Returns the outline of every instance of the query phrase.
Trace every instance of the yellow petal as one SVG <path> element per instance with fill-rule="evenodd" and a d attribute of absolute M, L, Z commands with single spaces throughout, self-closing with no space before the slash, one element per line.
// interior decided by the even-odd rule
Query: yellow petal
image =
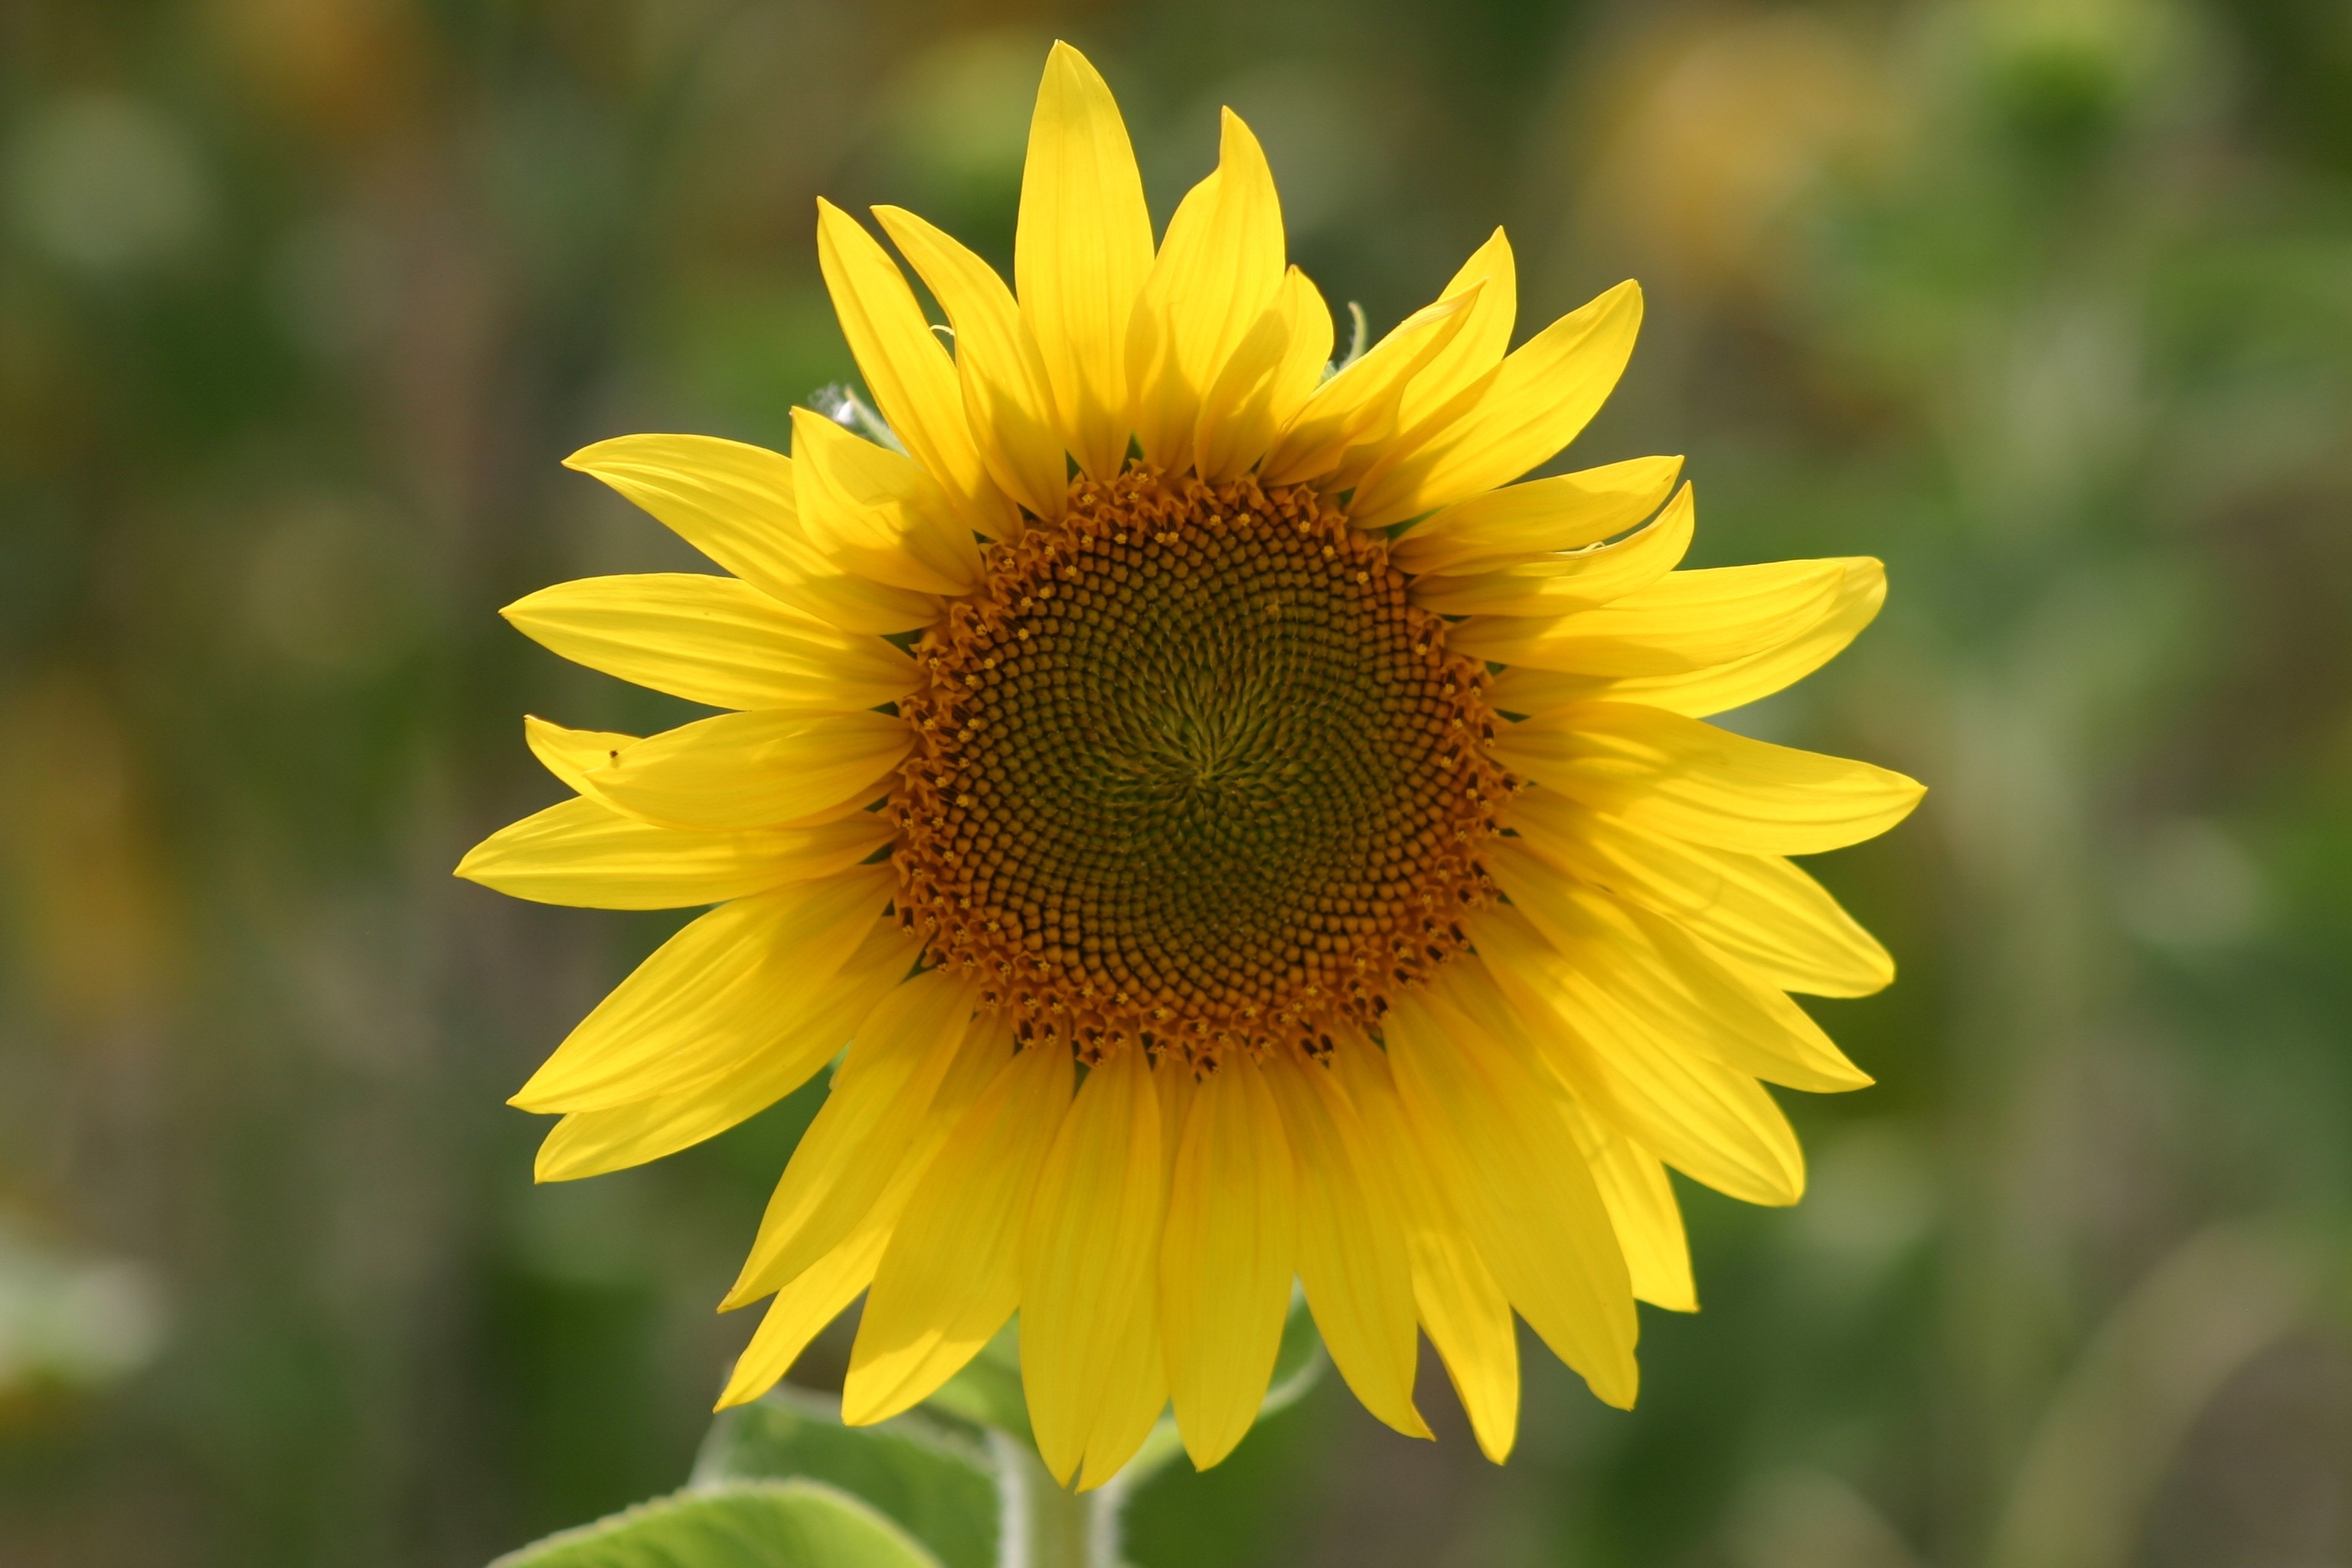
<path fill-rule="evenodd" d="M 868 1287 L 890 1235 L 888 1224 L 871 1219 L 776 1294 L 754 1335 L 736 1364 L 715 1408 L 722 1410 L 759 1398 L 782 1378 L 814 1338 Z"/>
<path fill-rule="evenodd" d="M 1283 284 L 1286 253 L 1279 202 L 1261 147 L 1238 115 L 1223 110 L 1219 166 L 1180 203 L 1137 299 L 1127 338 L 1127 363 L 1135 427 L 1147 459 L 1173 473 L 1193 466 L 1192 440 L 1203 397 Z"/>
<path fill-rule="evenodd" d="M 1386 1176 L 1405 1226 L 1416 1309 L 1469 1418 L 1481 1450 L 1492 1462 L 1502 1463 L 1514 1447 L 1519 1389 L 1516 1329 L 1507 1299 L 1473 1245 L 1451 1197 L 1432 1181 L 1420 1137 L 1404 1111 L 1385 1054 L 1376 1049 L 1340 1049 L 1334 1056 L 1334 1068 Z"/>
<path fill-rule="evenodd" d="M 1034 110 L 1024 174 L 1013 266 L 1021 311 L 1033 331 L 1054 395 L 1068 448 L 1089 475 L 1103 480 L 1118 474 L 1127 456 L 1129 430 L 1124 355 L 1127 327 L 1153 256 L 1151 223 L 1128 133 L 1108 85 L 1080 51 L 1057 41 L 1049 55 Z"/>
<path fill-rule="evenodd" d="M 1491 748 L 1507 767 L 1640 829 L 1750 854 L 1809 854 L 1871 838 L 1903 820 L 1925 792 L 1914 780 L 1871 764 L 1769 744 L 1654 708 L 1625 703 L 1591 702 L 1571 705 L 1501 729 Z"/>
<path fill-rule="evenodd" d="M 713 830 L 795 824 L 844 802 L 871 798 L 911 745 L 911 732 L 903 720 L 874 712 L 819 714 L 755 711 L 719 715 L 641 740 L 580 775 L 583 792 L 619 811 L 659 826 Z"/>
<path fill-rule="evenodd" d="M 610 1108 L 692 1086 L 773 1047 L 823 1004 L 839 970 L 866 936 L 871 918 L 898 887 L 890 867 L 878 865 L 730 902 L 692 921 L 646 960 L 577 1026 L 509 1102 L 528 1111 L 565 1111 Z"/>
<path fill-rule="evenodd" d="M 878 206 L 875 215 L 947 312 L 956 341 L 956 360 L 966 415 L 989 471 L 1004 492 L 1040 518 L 1059 518 L 1067 489 L 1066 452 L 1046 367 L 1010 289 L 987 264 L 954 238 L 913 214 L 894 206 Z"/>
<path fill-rule="evenodd" d="M 837 317 L 878 410 L 916 462 L 940 486 L 969 526 L 993 538 L 1018 532 L 1018 515 L 987 472 L 965 416 L 954 363 L 931 329 L 905 278 L 879 244 L 849 215 L 820 197 L 818 239 L 820 264 Z"/>
<path fill-rule="evenodd" d="M 1157 1297 L 1157 1265 L 1138 1283 L 1139 1296 L 1114 1310 L 1124 1325 L 1105 1361 L 1108 1370 L 1100 1392 L 1076 1485 L 1076 1491 L 1089 1491 L 1113 1479 L 1149 1437 L 1169 1403 L 1169 1388 Z M 1150 1075 L 1159 1112 L 1161 1212 L 1172 1180 L 1180 1136 L 1198 1085 L 1190 1070 L 1152 1070 Z"/>
<path fill-rule="evenodd" d="M 1484 858 L 1501 887 L 1557 944 L 1573 941 L 1572 959 L 1627 1012 L 1640 1016 L 1654 1034 L 1678 1041 L 1742 1072 L 1782 1085 L 1820 1092 L 1838 1092 L 1864 1087 L 1872 1080 L 1845 1058 L 1810 1016 L 1777 990 L 1719 963 L 1674 921 L 1569 878 L 1520 847 L 1531 839 L 1496 843 Z"/>
<path fill-rule="evenodd" d="M 753 1300 L 789 1281 L 846 1236 L 898 1168 L 966 1037 L 975 999 L 962 978 L 932 969 L 889 991 L 861 1025 L 830 1086 L 825 1103 L 804 1133 L 762 1215 L 758 1237 L 725 1303 L 729 1308 Z"/>
<path fill-rule="evenodd" d="M 1517 301 L 1515 260 L 1504 231 L 1498 226 L 1441 290 L 1440 299 L 1475 292 L 1476 299 L 1464 328 L 1410 380 L 1397 414 L 1400 427 L 1409 431 L 1493 370 L 1504 359 L 1516 319 Z"/>
<path fill-rule="evenodd" d="M 1367 475 L 1349 510 L 1360 528 L 1379 528 L 1445 506 L 1517 478 L 1552 457 L 1573 439 L 1607 399 L 1630 356 L 1642 316 L 1641 290 L 1629 280 L 1552 324 L 1506 358 L 1471 395 L 1458 395 L 1419 429 L 1407 431 Z"/>
<path fill-rule="evenodd" d="M 1634 1298 L 1666 1310 L 1686 1312 L 1699 1310 L 1685 1234 L 1677 1204 L 1663 1163 L 1605 1120 L 1590 1112 L 1570 1094 L 1558 1099 L 1605 1205 L 1624 1256 Z"/>
<path fill-rule="evenodd" d="M 1145 1279 L 1129 1300 L 1110 1303 L 1119 1326 L 1116 1347 L 1108 1359 L 1108 1380 L 1103 1388 L 1075 1489 L 1082 1493 L 1112 1480 L 1142 1447 L 1168 1405 L 1169 1392 L 1158 1310 L 1150 1299 L 1152 1283 Z"/>
<path fill-rule="evenodd" d="M 1672 492 L 1683 461 L 1678 456 L 1633 459 L 1490 490 L 1447 507 L 1418 523 L 1391 546 L 1391 558 L 1402 569 L 1417 574 L 1459 574 L 1487 571 L 1612 540 L 1652 515 Z"/>
<path fill-rule="evenodd" d="M 550 773 L 576 792 L 583 792 L 586 773 L 617 757 L 621 751 L 638 742 L 639 737 L 615 732 L 572 730 L 533 716 L 525 716 L 526 745 Z"/>
<path fill-rule="evenodd" d="M 740 580 L 695 574 L 652 574 L 572 580 L 532 594 L 500 611 L 512 625 L 553 652 L 588 668 L 694 701 L 728 709 L 858 710 L 891 702 L 913 690 L 922 679 L 913 659 L 877 636 L 845 633 L 793 611 Z"/>
<path fill-rule="evenodd" d="M 1454 1198 L 1481 1255 L 1512 1303 L 1561 1360 L 1583 1375 L 1598 1398 L 1629 1409 L 1637 1392 L 1636 1323 L 1628 1274 L 1607 1212 L 1532 1050 L 1452 1001 L 1475 1002 L 1470 988 L 1493 985 L 1474 956 L 1449 966 L 1444 984 L 1427 993 L 1402 994 L 1382 1022 L 1401 1098 L 1422 1137 L 1433 1173 Z"/>
<path fill-rule="evenodd" d="M 1333 1071 L 1290 1052 L 1271 1052 L 1265 1068 L 1297 1158 L 1299 1199 L 1298 1275 L 1325 1346 L 1349 1385 L 1371 1414 L 1408 1436 L 1432 1436 L 1412 1401 L 1418 1342 L 1411 1269 L 1397 1207 L 1370 1165 L 1383 1156 L 1371 1143 Z"/>
<path fill-rule="evenodd" d="M 1691 487 L 1686 486 L 1654 521 L 1622 541 L 1468 574 L 1418 576 L 1412 584 L 1412 601 L 1433 613 L 1453 616 L 1556 616 L 1606 605 L 1650 587 L 1680 563 L 1693 537 L 1695 516 Z"/>
<path fill-rule="evenodd" d="M 720 565 L 786 605 L 845 630 L 871 633 L 908 631 L 929 625 L 940 613 L 937 599 L 857 576 L 827 557 L 807 539 L 797 518 L 796 482 L 790 459 L 766 448 L 701 436 L 646 435 L 618 437 L 591 445 L 566 459 L 566 466 L 594 476 L 656 517 Z"/>
<path fill-rule="evenodd" d="M 1579 1099 L 1683 1173 L 1737 1199 L 1769 1205 L 1792 1205 L 1801 1194 L 1805 1179 L 1802 1152 L 1783 1113 L 1754 1079 L 1653 1032 L 1650 1021 L 1626 1006 L 1616 993 L 1565 957 L 1517 906 L 1506 905 L 1477 911 L 1469 923 L 1479 951 L 1513 1000 L 1547 1063 Z"/>
<path fill-rule="evenodd" d="M 542 1142 L 534 1163 L 534 1179 L 541 1183 L 579 1179 L 643 1163 L 699 1142 L 756 1114 L 796 1089 L 845 1045 L 855 1028 L 890 989 L 905 978 L 916 957 L 915 943 L 891 915 L 874 921 L 866 939 L 811 1011 L 780 1021 L 774 1039 L 722 1073 L 686 1088 L 625 1105 L 566 1114 Z"/>
<path fill-rule="evenodd" d="M 885 1419 L 928 1397 L 994 1335 L 1020 1303 L 1018 1253 L 1021 1231 L 1038 1175 L 1071 1099 L 1073 1072 L 1067 1050 L 1052 1044 L 1023 1050 L 1002 1067 L 918 1184 L 898 1224 L 863 1315 L 844 1393 L 844 1420 L 857 1426 Z"/>
<path fill-rule="evenodd" d="M 1297 290 L 1285 287 L 1250 329 L 1202 399 L 1193 444 L 1195 468 L 1202 478 L 1211 483 L 1224 483 L 1255 467 L 1273 441 L 1277 426 L 1275 406 L 1282 374 L 1291 363 L 1291 348 L 1301 297 Z"/>
<path fill-rule="evenodd" d="M 810 539 L 832 557 L 865 577 L 913 592 L 954 595 L 972 592 L 982 581 L 979 553 L 969 525 L 957 512 L 938 483 L 913 460 L 850 432 L 813 409 L 793 409 L 796 494 L 802 523 Z"/>
<path fill-rule="evenodd" d="M 1412 377 L 1451 342 L 1472 319 L 1478 294 L 1472 292 L 1445 298 L 1408 316 L 1363 355 L 1316 387 L 1285 426 L 1261 468 L 1265 482 L 1287 484 L 1313 479 L 1336 489 L 1335 476 L 1351 468 L 1355 455 L 1370 454 L 1394 431 L 1398 405 Z"/>
<path fill-rule="evenodd" d="M 1160 1141 L 1163 1185 L 1172 1182 L 1175 1163 L 1181 1142 L 1181 1135 L 1200 1083 L 1190 1068 L 1182 1070 L 1155 1070 L 1150 1074 L 1160 1110 L 1160 1125 L 1165 1131 Z"/>
<path fill-rule="evenodd" d="M 547 903 L 607 909 L 667 909 L 714 903 L 849 869 L 890 842 L 894 830 L 884 813 L 866 813 L 819 827 L 701 833 L 659 827 L 624 816 L 591 799 L 575 797 L 509 826 L 473 847 L 457 867 L 456 874 L 511 896 Z"/>
<path fill-rule="evenodd" d="M 1507 818 L 1531 849 L 1560 869 L 1675 920 L 1709 945 L 1783 990 L 1833 996 L 1870 995 L 1892 982 L 1895 971 L 1891 957 L 1815 880 L 1785 858 L 1718 849 L 1635 829 L 1549 790 L 1530 789 L 1513 796 Z"/>
<path fill-rule="evenodd" d="M 1164 1206 L 1160 1120 L 1150 1072 L 1141 1049 L 1129 1047 L 1096 1067 L 1077 1091 L 1041 1173 L 1025 1224 L 1021 1251 L 1023 1375 L 1038 1449 L 1049 1471 L 1066 1486 L 1087 1455 L 1107 1387 L 1121 1380 L 1121 1359 L 1140 1322 L 1157 1323 L 1155 1280 Z"/>
<path fill-rule="evenodd" d="M 1793 562 L 1672 573 L 1651 586 L 1596 608 L 1544 620 L 1480 615 L 1451 629 L 1447 645 L 1458 651 L 1496 662 L 1613 677 L 1676 674 L 1706 668 L 1794 637 L 1823 618 L 1836 601 L 1843 574 L 1843 562 Z"/>
<path fill-rule="evenodd" d="M 1234 1052 L 1202 1080 L 1180 1137 L 1163 1233 L 1160 1267 L 1160 1323 L 1169 1382 L 1180 1434 L 1196 1468 L 1207 1468 L 1230 1453 L 1252 1426 L 1271 1378 L 1297 1265 L 1297 1178 L 1279 1110 L 1255 1060 L 1244 1052 Z"/>
<path fill-rule="evenodd" d="M 1725 663 L 1682 674 L 1617 679 L 1516 668 L 1502 671 L 1493 689 L 1496 704 L 1507 711 L 1535 713 L 1570 702 L 1598 700 L 1643 703 L 1691 717 L 1704 717 L 1733 709 L 1770 695 L 1806 677 L 1843 649 L 1875 616 L 1886 593 L 1883 566 L 1872 558 L 1846 558 L 1841 563 L 1846 569 L 1833 605 L 1818 621 L 1784 640 Z"/>
<path fill-rule="evenodd" d="M 1334 340 L 1334 319 L 1320 292 L 1300 269 L 1292 266 L 1285 274 L 1280 300 L 1288 315 L 1290 334 L 1284 360 L 1276 371 L 1269 410 L 1276 432 L 1287 428 L 1323 381 L 1332 357 Z"/>
<path fill-rule="evenodd" d="M 903 1209 L 954 1121 L 967 1110 L 1012 1049 L 1010 1032 L 992 1025 L 974 1030 L 940 1089 L 913 1148 L 896 1166 L 877 1196 L 838 1244 L 782 1288 L 729 1384 L 720 1409 L 759 1396 L 784 1373 L 816 1332 L 872 1281 Z"/>

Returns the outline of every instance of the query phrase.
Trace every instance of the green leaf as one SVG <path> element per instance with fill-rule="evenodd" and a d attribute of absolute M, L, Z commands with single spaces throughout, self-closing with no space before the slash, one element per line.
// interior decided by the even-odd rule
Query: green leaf
<path fill-rule="evenodd" d="M 679 1493 L 551 1537 L 499 1558 L 490 1568 L 940 1568 L 936 1558 L 859 1500 L 815 1481 L 748 1481 Z"/>
<path fill-rule="evenodd" d="M 997 1553 L 999 1497 L 996 1468 L 978 1435 L 916 1412 L 865 1428 L 842 1425 L 836 1402 L 784 1384 L 754 1403 L 726 1413 L 713 1425 L 692 1476 L 697 1486 L 761 1478 L 809 1477 L 861 1499 L 924 1544 L 946 1568 L 992 1568 Z"/>

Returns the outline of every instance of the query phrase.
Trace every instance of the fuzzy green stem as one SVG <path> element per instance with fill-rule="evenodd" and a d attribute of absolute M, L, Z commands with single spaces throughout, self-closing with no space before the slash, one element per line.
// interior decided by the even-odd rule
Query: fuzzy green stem
<path fill-rule="evenodd" d="M 999 1465 L 1000 1485 L 1004 1489 L 998 1568 L 1118 1568 L 1117 1502 L 1106 1508 L 1100 1493 L 1078 1495 L 1058 1484 L 1029 1445 L 997 1430 L 990 1432 L 990 1443 Z"/>

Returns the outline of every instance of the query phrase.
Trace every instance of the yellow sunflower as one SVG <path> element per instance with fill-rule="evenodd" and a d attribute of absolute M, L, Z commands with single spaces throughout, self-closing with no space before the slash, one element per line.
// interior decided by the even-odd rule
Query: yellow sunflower
<path fill-rule="evenodd" d="M 1131 1457 L 1167 1405 L 1196 1464 L 1216 1463 L 1253 1423 L 1297 1280 L 1339 1373 L 1373 1415 L 1415 1436 L 1416 1332 L 1433 1339 L 1488 1456 L 1507 1454 L 1517 1419 L 1516 1313 L 1609 1405 L 1634 1402 L 1636 1300 L 1686 1311 L 1696 1300 L 1668 1168 L 1751 1203 L 1797 1200 L 1801 1152 L 1763 1081 L 1826 1092 L 1868 1082 L 1786 993 L 1856 996 L 1891 980 L 1884 951 L 1786 856 L 1833 849 L 1887 829 L 1922 793 L 1898 773 L 1750 740 L 1701 721 L 1800 679 L 1851 641 L 1884 597 L 1879 563 L 1853 558 L 1678 572 L 1695 516 L 1677 458 L 1644 458 L 1515 484 L 1580 433 L 1632 352 L 1642 297 L 1624 283 L 1511 349 L 1516 279 L 1499 229 L 1429 305 L 1333 373 L 1333 316 L 1286 253 L 1276 187 L 1256 140 L 1227 111 L 1218 169 L 1187 194 L 1157 247 L 1128 136 L 1105 82 L 1076 49 L 1055 47 L 1035 103 L 1011 288 L 949 235 L 896 207 L 874 215 L 950 319 L 938 333 L 883 245 L 851 216 L 819 204 L 822 271 L 878 415 L 869 437 L 795 409 L 792 457 L 711 437 L 648 435 L 600 442 L 572 458 L 732 573 L 592 578 L 534 593 L 505 612 L 528 636 L 590 668 L 728 711 L 645 738 L 527 722 L 530 748 L 577 796 L 496 834 L 459 873 L 520 898 L 622 910 L 715 905 L 654 953 L 568 1037 L 512 1103 L 562 1116 L 538 1157 L 541 1180 L 573 1179 L 660 1157 L 744 1121 L 835 1061 L 826 1101 L 783 1173 L 727 1307 L 773 1298 L 721 1401 L 755 1398 L 861 1293 L 844 1416 L 876 1422 L 930 1394 L 1013 1316 L 1036 1444 L 1056 1478 L 1097 1486 Z"/>

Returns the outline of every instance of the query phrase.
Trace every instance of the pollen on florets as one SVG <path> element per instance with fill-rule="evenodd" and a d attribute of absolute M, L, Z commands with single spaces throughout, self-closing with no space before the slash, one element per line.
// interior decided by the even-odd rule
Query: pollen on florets
<path fill-rule="evenodd" d="M 985 551 L 986 584 L 917 645 L 929 685 L 900 706 L 918 735 L 896 798 L 902 918 L 933 963 L 967 972 L 1026 1038 L 1064 1041 L 1086 1061 L 1130 1042 L 1209 1070 L 1226 1050 L 1290 1042 L 1326 1056 L 1338 1031 L 1374 1025 L 1393 994 L 1466 946 L 1461 914 L 1492 894 L 1477 856 L 1510 783 L 1485 752 L 1494 728 L 1482 666 L 1444 650 L 1444 623 L 1412 605 L 1384 548 L 1310 489 L 1218 485 L 1134 467 L 1110 482 L 1075 481 L 1065 518 Z"/>

